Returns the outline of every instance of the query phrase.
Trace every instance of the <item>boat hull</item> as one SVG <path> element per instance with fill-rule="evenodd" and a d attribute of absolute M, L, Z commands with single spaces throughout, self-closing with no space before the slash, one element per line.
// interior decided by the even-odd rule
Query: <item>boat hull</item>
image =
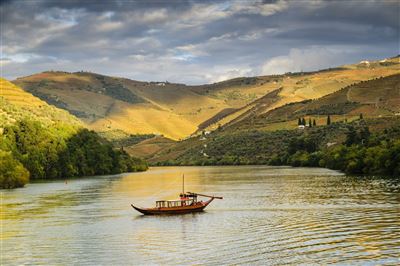
<path fill-rule="evenodd" d="M 186 206 L 174 207 L 151 208 L 140 208 L 135 206 L 131 204 L 132 207 L 139 212 L 145 215 L 161 215 L 168 214 L 166 215 L 180 214 L 193 213 L 198 212 L 202 212 L 213 199 L 210 200 L 204 203 L 199 203 L 195 205 Z"/>

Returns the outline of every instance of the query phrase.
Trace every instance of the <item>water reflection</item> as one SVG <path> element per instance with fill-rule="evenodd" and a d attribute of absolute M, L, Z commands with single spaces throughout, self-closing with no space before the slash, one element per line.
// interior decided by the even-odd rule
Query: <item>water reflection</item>
<path fill-rule="evenodd" d="M 158 264 L 273 264 L 399 264 L 400 251 L 400 181 L 393 179 L 347 177 L 333 171 L 323 169 L 256 167 L 177 167 L 155 168 L 147 172 L 72 180 L 30 184 L 25 188 L 1 192 L 2 252 L 2 264 L 63 264 L 95 265 Z M 149 207 L 158 199 L 172 199 L 181 191 L 181 175 L 185 173 L 187 190 L 224 196 L 224 200 L 214 202 L 202 213 L 173 216 L 142 216 L 130 208 L 131 203 Z"/>

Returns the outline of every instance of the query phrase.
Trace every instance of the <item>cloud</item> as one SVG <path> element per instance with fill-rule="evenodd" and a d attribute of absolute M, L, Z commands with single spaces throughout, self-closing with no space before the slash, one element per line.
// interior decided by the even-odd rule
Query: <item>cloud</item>
<path fill-rule="evenodd" d="M 340 65 L 340 64 L 345 62 L 344 58 L 349 57 L 345 50 L 337 49 L 320 47 L 316 46 L 305 49 L 299 49 L 295 48 L 291 49 L 288 55 L 274 57 L 268 60 L 264 63 L 262 67 L 261 74 L 265 75 L 278 74 L 282 74 L 287 72 L 291 72 L 310 71 L 322 69 Z"/>
<path fill-rule="evenodd" d="M 237 13 L 258 14 L 259 14 L 263 16 L 269 16 L 281 11 L 285 10 L 289 6 L 289 2 L 288 1 L 278 0 L 278 1 L 270 3 L 265 3 L 262 1 L 252 1 L 252 4 L 249 4 L 249 2 L 243 1 L 239 1 L 233 2 L 231 9 L 232 12 Z"/>
<path fill-rule="evenodd" d="M 198 84 L 218 81 L 232 77 L 301 70 L 306 71 L 369 59 L 389 57 L 399 53 L 399 28 L 398 3 L 394 1 L 314 1 L 306 3 L 302 1 L 266 1 L 262 0 L 236 1 L 203 1 L 197 0 L 177 1 L 112 1 L 48 0 L 20 1 L 1 1 L 1 64 L 3 76 L 10 79 L 50 69 L 70 71 L 85 70 L 140 80 L 167 80 L 171 82 Z"/>
<path fill-rule="evenodd" d="M 255 74 L 254 69 L 250 67 L 236 68 L 232 66 L 230 67 L 223 66 L 225 67 L 218 67 L 214 70 L 212 75 L 208 75 L 207 78 L 210 82 L 219 82 L 230 79 L 238 77 L 254 76 Z"/>
<path fill-rule="evenodd" d="M 4 66 L 12 62 L 12 60 L 8 58 L 0 58 L 0 66 Z"/>
<path fill-rule="evenodd" d="M 122 22 L 116 21 L 118 22 L 114 22 L 108 21 L 109 22 L 104 22 L 96 26 L 96 27 L 98 31 L 111 31 L 116 30 L 122 27 L 123 26 Z"/>

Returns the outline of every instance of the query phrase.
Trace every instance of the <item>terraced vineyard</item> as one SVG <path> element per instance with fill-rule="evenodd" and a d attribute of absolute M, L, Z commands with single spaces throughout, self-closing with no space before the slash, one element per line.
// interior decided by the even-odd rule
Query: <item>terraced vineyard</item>
<path fill-rule="evenodd" d="M 259 115 L 286 104 L 319 98 L 356 83 L 399 73 L 399 58 L 395 57 L 387 60 L 371 62 L 367 65 L 363 63 L 343 66 L 316 72 L 304 73 L 290 73 L 282 75 L 237 78 L 218 83 L 195 86 L 165 82 L 142 82 L 122 78 L 102 76 L 98 74 L 83 72 L 70 73 L 64 72 L 46 72 L 18 79 L 13 82 L 51 104 L 67 110 L 81 119 L 88 127 L 101 132 L 116 130 L 121 130 L 128 134 L 152 134 L 161 135 L 176 140 L 183 139 L 203 130 L 210 131 L 226 124 L 233 124 L 252 116 Z"/>

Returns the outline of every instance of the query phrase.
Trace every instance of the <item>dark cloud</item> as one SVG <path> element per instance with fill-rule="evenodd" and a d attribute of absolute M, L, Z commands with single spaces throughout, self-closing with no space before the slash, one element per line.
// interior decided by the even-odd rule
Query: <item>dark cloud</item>
<path fill-rule="evenodd" d="M 204 83 L 242 75 L 253 75 L 297 69 L 309 70 L 302 60 L 316 53 L 310 68 L 319 68 L 348 63 L 363 59 L 372 59 L 391 56 L 399 53 L 399 1 L 264 1 L 260 0 L 248 1 L 160 1 L 139 1 L 117 0 L 112 1 L 80 0 L 23 0 L 17 1 L 1 1 L 1 18 L 2 58 L 8 58 L 0 60 L 3 75 L 8 79 L 50 69 L 73 71 L 86 70 L 142 80 L 165 80 L 189 83 Z"/>
<path fill-rule="evenodd" d="M 144 10 L 153 9 L 165 8 L 174 9 L 184 9 L 189 7 L 192 5 L 192 1 L 186 0 L 171 0 L 167 1 L 161 0 L 115 0 L 111 1 L 107 0 L 70 0 L 66 1 L 52 0 L 47 1 L 40 1 L 39 4 L 45 7 L 51 8 L 55 7 L 65 9 L 84 9 L 91 12 L 118 11 L 123 12 L 129 10 L 136 9 L 140 9 Z M 210 3 L 213 1 L 201 1 L 205 3 L 207 2 Z"/>

